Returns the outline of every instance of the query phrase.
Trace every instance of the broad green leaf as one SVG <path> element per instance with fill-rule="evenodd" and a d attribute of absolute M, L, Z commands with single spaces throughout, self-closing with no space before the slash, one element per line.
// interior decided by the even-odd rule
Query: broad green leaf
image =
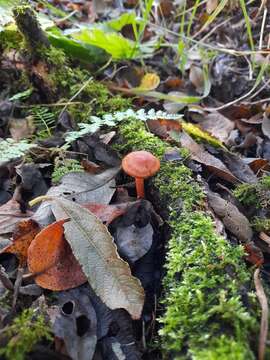
<path fill-rule="evenodd" d="M 52 45 L 63 50 L 67 55 L 78 59 L 83 62 L 86 62 L 96 64 L 102 64 L 106 62 L 109 58 L 109 57 L 105 51 L 98 47 L 81 42 L 58 33 L 53 33 L 52 31 L 48 31 L 47 34 L 49 40 Z"/>
<path fill-rule="evenodd" d="M 139 22 L 136 18 L 136 14 L 133 12 L 129 12 L 131 13 L 123 13 L 119 18 L 115 19 L 109 21 L 104 23 L 105 24 L 112 29 L 116 31 L 121 31 L 123 27 L 127 25 L 134 24 L 134 25 Z"/>
<path fill-rule="evenodd" d="M 106 32 L 101 29 L 96 28 L 92 29 L 84 29 L 77 33 L 72 34 L 72 37 L 84 43 L 89 45 L 93 45 L 100 48 L 104 50 L 111 55 L 113 59 L 127 59 L 134 58 L 138 53 L 138 49 L 136 49 L 136 44 L 132 41 L 125 38 L 120 34 L 113 32 Z"/>
<path fill-rule="evenodd" d="M 69 218 L 71 220 L 65 224 L 65 237 L 72 249 L 74 255 L 80 264 L 90 284 L 100 298 L 109 308 L 113 309 L 124 308 L 129 312 L 133 319 L 139 319 L 141 315 L 144 302 L 144 291 L 138 279 L 132 276 L 129 266 L 126 262 L 119 257 L 116 246 L 112 237 L 103 223 L 94 215 L 90 211 L 71 201 L 64 199 L 56 198 L 52 200 L 52 210 L 57 220 Z"/>

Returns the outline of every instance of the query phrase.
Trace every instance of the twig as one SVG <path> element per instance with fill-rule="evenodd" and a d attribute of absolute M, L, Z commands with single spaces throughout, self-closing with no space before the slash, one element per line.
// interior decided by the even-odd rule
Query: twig
<path fill-rule="evenodd" d="M 65 105 L 60 114 L 59 117 L 61 117 L 61 116 L 67 108 L 70 103 L 81 93 L 84 89 L 93 79 L 91 76 L 82 86 L 71 98 L 66 105 Z"/>
<path fill-rule="evenodd" d="M 0 280 L 5 288 L 8 290 L 12 291 L 14 290 L 14 286 L 13 284 L 6 273 L 3 267 L 1 265 L 0 268 Z"/>
<path fill-rule="evenodd" d="M 261 306 L 262 312 L 260 330 L 259 342 L 258 351 L 258 360 L 264 360 L 266 344 L 268 332 L 268 311 L 269 313 L 267 298 L 264 291 L 262 283 L 260 277 L 260 268 L 257 268 L 254 273 L 254 280 L 256 291 L 257 296 Z"/>
<path fill-rule="evenodd" d="M 20 287 L 22 282 L 23 274 L 23 269 L 19 267 L 17 273 L 16 282 L 15 280 L 14 289 L 13 299 L 12 308 L 14 311 L 16 304 L 19 293 Z"/>

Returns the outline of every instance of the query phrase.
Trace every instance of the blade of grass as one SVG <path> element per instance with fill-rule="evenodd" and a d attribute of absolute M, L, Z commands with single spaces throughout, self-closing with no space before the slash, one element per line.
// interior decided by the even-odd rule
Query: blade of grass
<path fill-rule="evenodd" d="M 251 25 L 249 17 L 247 11 L 245 3 L 245 0 L 239 0 L 241 6 L 245 21 L 247 30 L 248 38 L 249 38 L 250 46 L 253 51 L 255 50 L 253 39 Z"/>

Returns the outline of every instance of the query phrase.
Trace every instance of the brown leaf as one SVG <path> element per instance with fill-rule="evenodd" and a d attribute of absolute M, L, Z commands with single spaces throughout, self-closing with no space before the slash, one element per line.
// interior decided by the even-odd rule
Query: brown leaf
<path fill-rule="evenodd" d="M 204 130 L 210 133 L 210 134 L 226 144 L 227 141 L 231 132 L 235 127 L 235 126 L 234 122 L 233 122 L 221 114 L 217 112 L 214 112 L 207 115 L 201 123 L 200 121 L 200 127 Z"/>
<path fill-rule="evenodd" d="M 22 218 L 27 219 L 29 219 L 31 215 L 32 217 L 32 212 L 28 211 L 24 213 L 20 210 L 20 205 L 16 200 L 12 199 L 5 204 L 1 206 L 0 207 L 0 235 L 4 234 L 11 233 L 14 231 L 16 225 Z"/>
<path fill-rule="evenodd" d="M 156 135 L 162 138 L 165 138 L 169 137 L 169 132 L 171 131 L 175 131 L 179 133 L 181 131 L 182 127 L 180 122 L 176 120 L 159 119 L 157 120 L 147 120 L 147 124 L 151 132 Z"/>
<path fill-rule="evenodd" d="M 63 225 L 67 220 L 60 220 L 44 228 L 34 239 L 28 249 L 28 266 L 30 271 L 36 275 L 35 280 L 37 284 L 44 288 L 56 291 L 66 290 L 80 285 L 87 281 L 86 277 L 83 272 L 78 262 L 74 256 L 70 247 L 70 246 L 64 237 L 64 230 Z"/>
<path fill-rule="evenodd" d="M 202 67 L 201 69 L 200 67 L 193 65 L 192 64 L 190 70 L 189 75 L 189 79 L 196 89 L 196 90 L 198 93 L 202 93 L 204 89 L 204 79 Z"/>
<path fill-rule="evenodd" d="M 206 9 L 208 14 L 210 14 L 217 8 L 218 4 L 218 0 L 207 0 L 206 5 Z"/>
<path fill-rule="evenodd" d="M 216 193 L 209 191 L 207 194 L 208 202 L 210 206 L 218 217 L 221 219 L 226 229 L 236 236 L 241 242 L 246 243 L 250 243 L 252 238 L 253 234 L 250 224 L 247 218 L 239 211 L 237 207 L 228 201 L 223 199 Z"/>
<path fill-rule="evenodd" d="M 35 126 L 33 125 L 33 121 L 31 117 L 26 117 L 28 118 L 20 119 L 14 118 L 10 119 L 9 124 L 9 130 L 12 137 L 15 141 L 19 141 L 28 137 L 33 134 L 35 130 Z"/>
<path fill-rule="evenodd" d="M 259 266 L 263 264 L 264 262 L 264 257 L 262 252 L 259 247 L 258 247 L 252 242 L 249 243 L 244 245 L 245 250 L 248 255 L 247 257 L 246 255 L 246 260 L 254 265 Z"/>
<path fill-rule="evenodd" d="M 129 312 L 133 319 L 139 319 L 141 315 L 144 302 L 144 291 L 138 279 L 131 275 L 131 271 L 128 264 L 119 257 L 116 246 L 112 237 L 104 224 L 86 209 L 75 203 L 65 199 L 59 198 L 52 200 L 52 209 L 56 219 L 61 219 L 66 218 L 71 219 L 65 225 L 65 236 L 72 248 L 73 253 L 82 266 L 84 272 L 87 276 L 89 283 L 96 293 L 108 307 L 112 309 L 123 308 Z"/>
<path fill-rule="evenodd" d="M 98 217 L 99 219 L 100 220 L 108 226 L 113 220 L 122 215 L 126 212 L 127 209 L 130 204 L 128 203 L 113 205 L 107 205 L 94 203 L 91 203 L 87 204 L 83 204 L 82 206 Z"/>
<path fill-rule="evenodd" d="M 179 139 L 182 146 L 186 148 L 190 151 L 192 159 L 206 166 L 208 170 L 212 172 L 217 176 L 226 180 L 233 183 L 238 182 L 238 180 L 230 171 L 220 160 L 209 153 L 200 145 L 195 142 L 189 135 L 184 132 L 182 132 Z"/>
<path fill-rule="evenodd" d="M 0 253 L 13 253 L 18 257 L 20 266 L 23 267 L 27 264 L 27 255 L 28 249 L 32 241 L 39 232 L 40 230 L 39 226 L 33 219 L 26 220 L 20 221 L 17 225 L 13 234 L 13 243 L 2 249 Z"/>

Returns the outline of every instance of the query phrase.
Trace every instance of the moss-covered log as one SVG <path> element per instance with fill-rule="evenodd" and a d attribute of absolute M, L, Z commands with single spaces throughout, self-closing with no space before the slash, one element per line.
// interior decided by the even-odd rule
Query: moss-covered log
<path fill-rule="evenodd" d="M 16 22 L 17 26 L 19 30 L 22 34 L 27 44 L 27 46 L 32 53 L 36 55 L 41 47 L 49 48 L 50 44 L 45 34 L 41 28 L 34 12 L 29 5 L 25 4 L 26 5 L 19 5 L 14 8 L 13 12 Z"/>
<path fill-rule="evenodd" d="M 171 236 L 167 245 L 166 274 L 163 281 L 164 289 L 163 300 L 164 312 L 160 319 L 161 326 L 160 335 L 164 358 L 169 359 L 226 360 L 244 360 L 255 359 L 256 345 L 259 323 L 259 312 L 256 298 L 252 282 L 252 274 L 245 264 L 243 248 L 239 245 L 232 244 L 226 239 L 217 234 L 211 214 L 207 211 L 206 200 L 202 184 L 193 179 L 191 170 L 186 167 L 182 161 L 166 162 L 162 160 L 160 171 L 154 180 L 155 185 L 159 191 L 163 204 L 167 204 L 167 209 L 169 213 L 168 222 L 171 229 Z M 132 150 L 145 149 L 150 151 L 162 159 L 168 145 L 153 135 L 146 131 L 144 124 L 138 121 L 133 121 L 121 126 L 119 130 L 124 140 L 121 148 L 123 152 Z"/>

